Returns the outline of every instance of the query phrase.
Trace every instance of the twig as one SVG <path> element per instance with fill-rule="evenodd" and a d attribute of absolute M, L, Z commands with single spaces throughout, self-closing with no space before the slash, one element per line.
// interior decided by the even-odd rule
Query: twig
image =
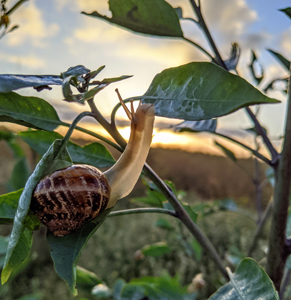
<path fill-rule="evenodd" d="M 135 209 L 131 209 L 116 211 L 112 212 L 107 216 L 111 217 L 125 215 L 133 214 L 148 213 L 155 213 L 166 214 L 176 218 L 178 217 L 175 211 L 159 208 L 137 208 Z"/>
<path fill-rule="evenodd" d="M 266 222 L 270 216 L 272 211 L 273 199 L 274 198 L 271 198 L 268 204 L 260 221 L 260 222 L 257 227 L 253 240 L 248 252 L 248 256 L 250 256 L 251 257 L 257 245 L 259 238 L 264 227 L 266 223 Z"/>
<path fill-rule="evenodd" d="M 214 134 L 218 135 L 219 136 L 229 140 L 241 146 L 252 153 L 255 156 L 267 164 L 271 166 L 271 161 L 263 155 L 261 154 L 257 151 L 238 141 L 228 136 L 215 132 Z"/>
<path fill-rule="evenodd" d="M 213 260 L 217 267 L 225 278 L 228 280 L 228 276 L 226 271 L 222 263 L 218 254 L 213 246 L 209 240 L 202 232 L 199 228 L 191 219 L 185 210 L 176 197 L 173 193 L 158 175 L 145 163 L 143 170 L 147 177 L 148 177 L 154 182 L 161 192 L 162 192 L 173 207 L 176 212 L 177 216 L 181 221 L 187 228 Z M 94 114 L 96 119 L 100 124 L 105 125 L 104 127 L 108 132 L 123 149 L 124 142 L 126 146 L 126 143 L 120 135 L 114 126 L 107 121 L 101 114 L 98 110 L 92 98 L 89 104 L 91 109 Z"/>
<path fill-rule="evenodd" d="M 184 40 L 190 43 L 196 47 L 209 57 L 211 60 L 212 62 L 214 59 L 210 53 L 208 52 L 202 47 L 198 44 L 191 40 L 185 37 L 183 37 Z"/>

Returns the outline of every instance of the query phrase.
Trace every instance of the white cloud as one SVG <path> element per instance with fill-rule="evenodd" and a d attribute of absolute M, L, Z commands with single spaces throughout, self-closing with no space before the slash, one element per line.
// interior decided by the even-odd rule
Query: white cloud
<path fill-rule="evenodd" d="M 286 58 L 290 59 L 291 55 L 290 56 L 291 48 L 291 38 L 290 40 L 291 32 L 291 27 L 288 28 L 288 29 L 284 31 L 281 35 L 280 41 L 280 45 L 284 52 L 285 52 L 290 55 L 286 57 Z"/>
<path fill-rule="evenodd" d="M 34 55 L 21 56 L 17 55 L 10 55 L 6 53 L 1 53 L 0 51 L 0 59 L 6 62 L 10 62 L 11 63 L 20 65 L 30 69 L 37 69 L 42 68 L 46 66 L 46 64 L 45 60 L 43 60 L 34 56 Z"/>
<path fill-rule="evenodd" d="M 18 24 L 20 27 L 12 34 L 7 35 L 5 42 L 10 46 L 18 46 L 22 45 L 25 41 L 30 40 L 34 46 L 39 47 L 44 47 L 44 38 L 51 37 L 57 34 L 59 30 L 59 25 L 55 23 L 46 24 L 43 17 L 43 12 L 39 9 L 36 6 L 33 2 L 28 2 L 30 3 L 25 4 L 18 10 L 12 15 L 12 24 Z"/>

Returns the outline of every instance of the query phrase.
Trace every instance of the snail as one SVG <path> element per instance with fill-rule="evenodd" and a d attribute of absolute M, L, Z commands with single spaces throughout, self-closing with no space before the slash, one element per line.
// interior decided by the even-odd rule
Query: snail
<path fill-rule="evenodd" d="M 139 177 L 147 157 L 151 142 L 153 129 L 155 110 L 153 104 L 147 104 L 139 105 L 135 113 L 131 104 L 131 112 L 121 100 L 121 102 L 131 122 L 131 131 L 129 140 L 125 150 L 115 164 L 108 170 L 103 173 L 95 167 L 88 165 L 73 165 L 67 168 L 56 171 L 42 179 L 37 185 L 33 193 L 30 207 L 32 211 L 48 229 L 51 232 L 56 236 L 62 236 L 67 235 L 76 230 L 81 228 L 85 223 L 95 218 L 103 211 L 114 206 L 118 200 L 126 196 L 131 192 Z"/>

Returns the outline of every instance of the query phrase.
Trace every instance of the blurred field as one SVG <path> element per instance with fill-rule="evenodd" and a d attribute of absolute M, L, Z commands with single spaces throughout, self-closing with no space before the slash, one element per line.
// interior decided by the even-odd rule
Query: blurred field
<path fill-rule="evenodd" d="M 198 264 L 178 247 L 173 233 L 168 233 L 154 225 L 161 216 L 154 214 L 149 215 L 143 214 L 108 218 L 98 231 L 91 239 L 82 253 L 79 265 L 94 272 L 110 286 L 118 278 L 123 278 L 127 281 L 134 277 L 147 276 L 159 276 L 164 271 L 168 271 L 170 275 L 179 274 L 183 285 L 189 284 L 194 276 L 201 271 Z M 201 201 L 208 201 L 227 198 L 233 199 L 238 205 L 248 209 L 251 215 L 255 215 L 255 189 L 252 179 L 254 172 L 254 159 L 238 159 L 237 164 L 225 157 L 209 155 L 201 153 L 190 153 L 185 151 L 157 148 L 152 148 L 148 160 L 149 165 L 158 173 L 161 178 L 170 180 L 175 183 L 177 189 L 186 191 L 185 200 L 192 205 Z M 64 282 L 58 278 L 54 271 L 45 240 L 45 227 L 39 232 L 35 232 L 32 260 L 22 273 L 14 278 L 10 283 L 1 287 L 0 299 L 13 300 L 34 292 L 42 293 L 42 300 L 59 299 L 74 299 L 67 290 Z M 218 252 L 224 257 L 229 249 L 229 245 L 234 246 L 241 251 L 246 252 L 255 229 L 255 222 L 250 220 L 248 216 L 239 216 L 235 213 L 229 212 L 220 212 L 198 222 L 203 231 L 207 234 L 214 244 Z M 6 193 L 5 185 L 12 171 L 14 163 L 12 153 L 3 140 L 0 144 L 0 159 L 1 163 L 0 174 L 0 193 Z M 158 242 L 167 238 L 170 247 L 174 251 L 160 257 L 147 257 L 143 260 L 135 260 L 135 252 L 147 244 Z M 144 196 L 144 188 L 140 181 L 130 196 L 118 203 L 116 209 L 137 207 L 130 202 L 130 197 Z M 209 260 L 201 254 L 206 274 L 217 275 L 215 268 Z M 271 187 L 267 185 L 263 192 L 262 199 L 264 207 L 271 196 Z M 35 156 L 23 142 L 22 144 L 32 164 L 35 160 Z M 261 182 L 263 181 L 266 167 L 260 163 Z M 1 234 L 9 234 L 10 226 L 1 228 Z M 177 227 L 179 226 L 173 218 L 162 216 Z M 209 291 L 214 290 L 220 285 L 214 286 L 212 277 Z M 91 300 L 91 296 L 80 291 L 80 296 L 86 296 Z M 186 230 L 182 230 L 186 237 L 191 238 Z M 117 152 L 113 151 L 114 157 L 118 156 Z M 86 141 L 77 141 L 82 145 Z"/>

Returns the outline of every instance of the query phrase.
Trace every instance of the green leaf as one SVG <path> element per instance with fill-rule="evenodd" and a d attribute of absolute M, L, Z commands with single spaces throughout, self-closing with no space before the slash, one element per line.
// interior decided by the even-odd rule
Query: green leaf
<path fill-rule="evenodd" d="M 179 37 L 183 37 L 183 33 L 179 22 L 179 18 L 174 8 L 164 0 L 109 0 L 109 8 L 112 13 L 112 18 L 102 15 L 95 11 L 92 14 L 81 12 L 86 15 L 99 18 L 139 33 L 161 36 Z"/>
<path fill-rule="evenodd" d="M 62 237 L 56 236 L 49 232 L 47 234 L 47 240 L 49 244 L 51 251 L 51 256 L 53 260 L 55 269 L 59 276 L 66 282 L 71 293 L 76 296 L 77 295 L 76 284 L 76 267 L 81 251 L 86 244 L 89 239 L 92 235 L 101 225 L 108 215 L 112 208 L 110 208 L 102 212 L 98 217 L 91 221 L 85 224 L 83 227 L 69 235 L 63 236 Z"/>
<path fill-rule="evenodd" d="M 190 217 L 193 222 L 196 223 L 198 215 L 188 204 L 182 203 L 182 207 L 183 206 L 187 213 Z"/>
<path fill-rule="evenodd" d="M 143 297 L 147 297 L 152 300 L 191 300 L 195 299 L 195 294 L 189 294 L 186 287 L 182 287 L 178 280 L 178 277 L 176 276 L 172 278 L 167 273 L 162 276 L 156 277 L 148 277 L 136 278 L 132 279 L 130 283 L 126 284 L 123 288 L 121 293 L 122 299 L 130 300 L 135 299 L 142 299 Z M 133 297 L 134 293 L 139 294 L 139 297 L 135 298 Z"/>
<path fill-rule="evenodd" d="M 168 243 L 163 242 L 159 242 L 154 244 L 148 245 L 147 245 L 141 249 L 142 253 L 146 256 L 160 256 L 167 253 L 171 252 L 171 250 L 167 244 Z"/>
<path fill-rule="evenodd" d="M 166 230 L 170 230 L 171 231 L 175 229 L 175 227 L 171 225 L 171 224 L 168 220 L 161 218 L 157 220 L 155 224 L 155 226 L 159 227 Z"/>
<path fill-rule="evenodd" d="M 291 17 L 291 7 L 286 7 L 288 8 L 278 10 L 281 11 L 285 13 L 290 19 Z"/>
<path fill-rule="evenodd" d="M 14 219 L 15 215 L 18 205 L 19 199 L 22 193 L 23 189 L 17 191 L 6 194 L 0 196 L 0 224 L 4 224 L 9 223 Z"/>
<path fill-rule="evenodd" d="M 112 296 L 113 296 L 115 300 L 122 300 L 121 297 L 121 293 L 123 288 L 126 284 L 126 282 L 122 279 L 117 279 L 114 283 L 112 290 Z"/>
<path fill-rule="evenodd" d="M 157 116 L 161 116 L 196 121 L 214 118 L 228 114 L 240 108 L 254 104 L 273 103 L 278 103 L 279 101 L 268 97 L 264 95 L 242 78 L 226 71 L 220 67 L 212 63 L 204 62 L 194 62 L 181 66 L 167 69 L 156 75 L 147 91 L 141 98 L 143 103 L 150 103 L 154 104 Z"/>
<path fill-rule="evenodd" d="M 14 167 L 11 177 L 8 182 L 8 191 L 13 191 L 18 190 L 24 187 L 26 182 L 28 179 L 31 173 L 29 169 L 28 163 L 26 157 L 21 157 L 17 162 Z"/>
<path fill-rule="evenodd" d="M 82 65 L 76 65 L 78 66 L 71 67 L 66 71 L 62 73 L 60 77 L 64 79 L 64 78 L 72 76 L 78 76 L 86 74 L 90 72 L 91 71 Z"/>
<path fill-rule="evenodd" d="M 67 145 L 67 148 L 74 163 L 78 163 L 87 164 L 97 167 L 97 168 L 110 167 L 116 162 L 110 153 L 102 144 L 98 143 L 92 143 L 83 147 L 69 141 Z M 28 131 L 19 133 L 19 135 L 23 141 L 24 141 L 33 149 L 42 155 L 46 152 L 52 142 L 56 139 L 60 139 L 63 137 L 61 135 L 55 132 L 35 131 Z"/>
<path fill-rule="evenodd" d="M 213 295 L 208 300 L 222 300 L 220 299 L 229 300 L 240 300 L 238 299 L 246 300 L 250 299 L 279 300 L 279 296 L 272 282 L 266 273 L 254 260 L 250 258 L 245 258 L 239 265 L 234 274 L 230 274 L 230 282 L 225 285 L 221 288 Z"/>
<path fill-rule="evenodd" d="M 0 236 L 0 268 L 1 270 L 4 264 L 4 259 L 6 254 L 9 241 L 10 240 L 6 237 Z"/>
<path fill-rule="evenodd" d="M 185 121 L 174 126 L 174 130 L 180 132 L 213 132 L 213 134 L 216 130 L 217 124 L 217 119 L 209 119 L 211 120 L 193 121 Z"/>
<path fill-rule="evenodd" d="M 4 268 L 1 275 L 2 285 L 6 282 L 14 269 L 18 267 L 28 256 L 32 243 L 32 232 L 39 224 L 39 220 L 34 215 L 30 216 L 29 213 L 29 209 L 32 195 L 35 187 L 40 180 L 47 175 L 58 169 L 70 166 L 72 163 L 68 154 L 61 140 L 56 140 L 37 165 L 34 171 L 27 181 L 24 189 L 19 200 L 18 207 L 15 216 L 10 240 L 7 253 L 5 259 Z"/>
<path fill-rule="evenodd" d="M 1 74 L 0 77 L 0 93 L 6 93 L 22 88 L 32 87 L 37 88 L 46 87 L 50 85 L 61 85 L 63 80 L 59 77 L 61 76 L 47 75 L 27 75 L 5 74 Z"/>
<path fill-rule="evenodd" d="M 237 160 L 235 154 L 230 150 L 221 144 L 215 141 L 214 140 L 215 145 L 219 147 L 227 157 L 231 159 L 232 161 L 236 162 Z"/>
<path fill-rule="evenodd" d="M 55 110 L 49 103 L 44 100 L 40 98 L 34 97 L 25 97 L 13 92 L 8 93 L 0 93 L 0 121 L 5 122 L 10 122 L 29 127 L 51 131 L 52 131 L 62 124 Z"/>
<path fill-rule="evenodd" d="M 77 286 L 90 292 L 91 292 L 91 290 L 94 286 L 99 284 L 103 281 L 99 279 L 96 274 L 85 269 L 79 266 L 77 266 L 76 270 L 76 274 Z"/>
<path fill-rule="evenodd" d="M 290 61 L 288 60 L 280 54 L 270 49 L 267 49 L 267 51 L 268 51 L 278 60 L 285 66 L 289 73 L 290 67 Z"/>

